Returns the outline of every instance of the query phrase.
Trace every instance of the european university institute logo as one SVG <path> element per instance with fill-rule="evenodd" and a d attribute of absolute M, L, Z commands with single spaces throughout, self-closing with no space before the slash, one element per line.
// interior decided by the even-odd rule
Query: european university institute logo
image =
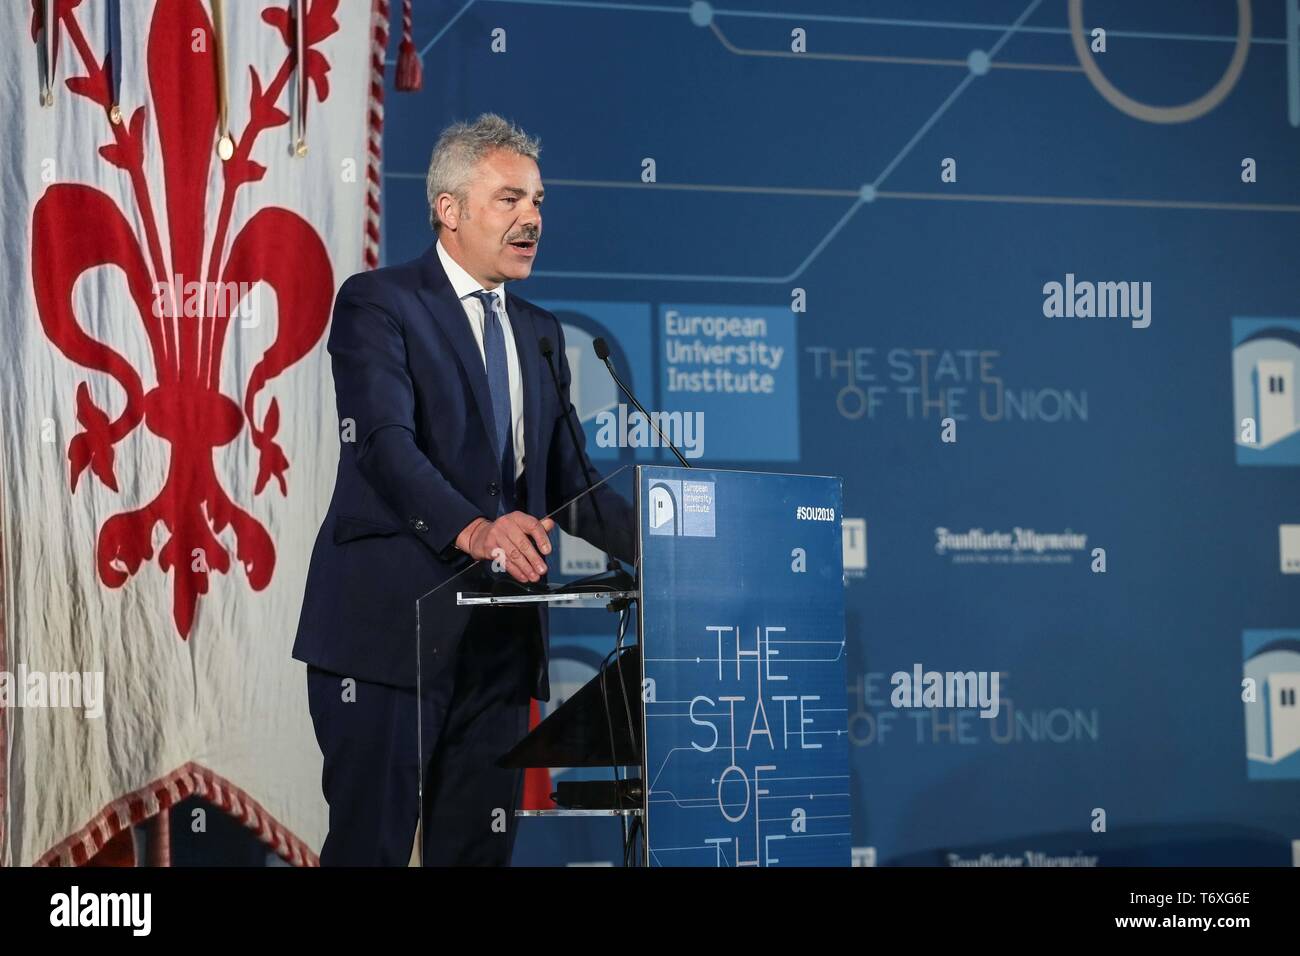
<path fill-rule="evenodd" d="M 1243 691 L 1249 780 L 1300 780 L 1300 630 L 1248 630 L 1243 632 Z"/>
<path fill-rule="evenodd" d="M 658 479 L 651 482 L 648 491 L 648 521 L 650 535 L 670 535 L 692 537 L 715 537 L 715 482 Z"/>
<path fill-rule="evenodd" d="M 1300 397 L 1297 393 L 1296 371 L 1300 364 L 1300 319 L 1233 318 L 1232 323 L 1233 350 L 1232 354 L 1234 421 L 1237 464 L 1242 465 L 1300 465 Z"/>
<path fill-rule="evenodd" d="M 766 306 L 721 304 L 689 305 L 665 303 L 570 300 L 539 300 L 536 304 L 553 312 L 562 323 L 571 378 L 570 395 L 587 435 L 589 455 L 596 461 L 672 461 L 665 448 L 625 446 L 600 442 L 601 423 L 613 411 L 621 420 L 619 392 L 590 346 L 596 337 L 604 337 L 611 347 L 615 364 L 652 414 L 668 415 L 670 420 L 708 422 L 708 443 L 697 452 L 714 460 L 776 462 L 800 459 L 798 359 L 795 317 L 788 304 Z M 702 428 L 696 430 L 699 445 L 704 445 Z M 696 457 L 687 442 L 686 458 Z M 753 427 L 755 420 L 765 423 L 760 430 Z"/>

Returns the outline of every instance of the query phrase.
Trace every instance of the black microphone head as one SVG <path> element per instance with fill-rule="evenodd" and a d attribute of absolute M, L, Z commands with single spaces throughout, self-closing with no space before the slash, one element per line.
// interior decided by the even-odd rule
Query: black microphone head
<path fill-rule="evenodd" d="M 554 349 L 551 341 L 547 336 L 542 336 L 539 340 L 540 351 L 542 355 L 548 358 L 552 356 Z"/>
<path fill-rule="evenodd" d="M 610 354 L 610 350 L 607 342 L 601 337 L 596 337 L 593 342 L 593 346 L 595 353 L 599 359 L 603 361 L 607 360 Z"/>

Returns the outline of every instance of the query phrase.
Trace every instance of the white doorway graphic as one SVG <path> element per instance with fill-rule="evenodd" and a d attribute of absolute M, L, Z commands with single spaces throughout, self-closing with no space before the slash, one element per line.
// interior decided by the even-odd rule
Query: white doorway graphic
<path fill-rule="evenodd" d="M 1265 448 L 1297 431 L 1294 408 L 1294 363 L 1283 360 L 1261 359 L 1256 364 L 1253 375 L 1257 414 L 1259 447 Z"/>

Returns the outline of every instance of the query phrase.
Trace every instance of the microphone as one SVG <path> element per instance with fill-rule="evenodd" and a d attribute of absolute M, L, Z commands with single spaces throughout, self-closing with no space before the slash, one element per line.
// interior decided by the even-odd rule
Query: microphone
<path fill-rule="evenodd" d="M 568 588 L 583 588 L 595 585 L 621 591 L 637 591 L 637 579 L 625 570 L 609 550 L 610 541 L 587 465 L 587 460 L 570 414 L 571 404 L 565 400 L 553 359 L 554 349 L 549 337 L 542 336 L 539 340 L 540 351 L 547 363 L 571 440 L 587 487 L 587 496 L 591 502 L 606 547 L 607 567 L 605 574 L 592 575 L 571 583 Z M 623 700 L 633 752 L 637 749 L 632 723 L 627 687 L 623 677 L 621 645 L 629 618 L 626 601 L 608 603 L 607 609 L 620 611 L 620 623 L 615 651 L 619 687 L 622 692 Z M 609 661 L 608 655 L 602 662 L 599 669 L 604 714 L 610 737 L 612 766 L 617 788 L 620 780 L 614 744 L 613 724 L 610 712 L 610 697 L 605 682 L 606 666 Z M 624 846 L 629 847 L 626 818 L 624 818 Z"/>
<path fill-rule="evenodd" d="M 610 539 L 594 489 L 594 485 L 587 467 L 587 460 L 570 414 L 571 405 L 565 400 L 553 359 L 555 349 L 549 337 L 542 336 L 539 340 L 540 351 L 548 366 L 571 441 L 574 448 L 587 490 L 603 540 L 608 550 Z M 607 571 L 611 573 L 611 588 L 627 590 L 634 589 L 635 583 L 614 556 L 606 550 Z"/>
<path fill-rule="evenodd" d="M 617 386 L 649 423 L 658 435 L 662 443 L 671 450 L 683 467 L 689 468 L 693 467 L 667 438 L 652 417 L 619 378 L 610 359 L 610 350 L 606 341 L 601 337 L 596 337 L 593 342 L 593 347 L 596 355 L 605 365 L 611 377 Z"/>

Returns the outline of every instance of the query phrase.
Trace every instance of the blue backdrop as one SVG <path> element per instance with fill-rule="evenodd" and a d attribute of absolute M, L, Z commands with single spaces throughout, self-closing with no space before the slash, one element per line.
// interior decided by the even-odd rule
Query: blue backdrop
<path fill-rule="evenodd" d="M 387 95 L 383 218 L 385 261 L 412 259 L 431 243 L 423 182 L 431 146 L 445 124 L 495 110 L 541 138 L 547 201 L 537 269 L 513 291 L 556 311 L 565 320 L 590 441 L 614 395 L 584 343 L 605 334 L 647 406 L 703 414 L 702 460 L 711 466 L 843 476 L 854 861 L 864 864 L 1098 865 L 1172 863 L 1291 865 L 1300 848 L 1300 495 L 1295 368 L 1300 358 L 1300 182 L 1300 17 L 1295 0 L 1084 2 L 1072 35 L 1069 1 L 740 0 L 738 7 L 559 0 L 417 2 L 414 31 L 425 62 L 422 92 Z M 1000 673 L 1000 713 L 893 707 L 890 674 L 925 669 Z M 517 863 L 616 860 L 612 824 L 526 821 Z M 578 683 L 613 644 L 611 625 L 599 612 L 554 613 L 557 685 Z M 665 461 L 658 450 L 595 449 L 602 468 L 627 460 Z"/>

